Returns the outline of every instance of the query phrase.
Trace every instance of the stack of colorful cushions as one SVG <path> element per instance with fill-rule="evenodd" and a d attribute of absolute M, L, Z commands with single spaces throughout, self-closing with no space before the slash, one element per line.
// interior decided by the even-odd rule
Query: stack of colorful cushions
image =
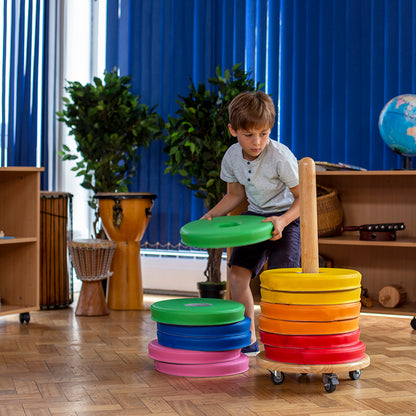
<path fill-rule="evenodd" d="M 260 339 L 264 345 L 266 358 L 278 362 L 303 365 L 326 364 L 338 364 L 358 361 L 364 358 L 365 346 L 359 339 L 359 324 L 361 284 L 361 274 L 352 270 L 332 268 L 334 269 L 320 269 L 320 273 L 302 273 L 302 269 L 274 269 L 263 272 L 260 277 L 261 283 L 261 313 L 259 317 L 259 329 Z"/>
<path fill-rule="evenodd" d="M 194 377 L 211 377 L 231 375 L 241 373 L 248 370 L 249 358 L 241 353 L 240 349 L 250 344 L 250 319 L 244 316 L 244 306 L 240 303 L 228 300 L 218 299 L 184 298 L 157 302 L 151 305 L 151 318 L 157 322 L 157 338 L 148 344 L 149 357 L 155 360 L 155 366 L 158 371 L 172 375 Z"/>

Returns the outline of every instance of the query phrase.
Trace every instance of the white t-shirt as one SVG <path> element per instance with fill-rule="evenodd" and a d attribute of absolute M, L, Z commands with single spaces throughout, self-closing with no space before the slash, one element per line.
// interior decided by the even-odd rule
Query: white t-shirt
<path fill-rule="evenodd" d="M 265 214 L 285 211 L 289 209 L 293 203 L 294 198 L 289 189 L 299 185 L 298 168 L 298 163 L 296 158 L 289 148 L 283 144 L 269 138 L 265 148 L 255 160 L 249 161 L 243 158 L 243 152 L 239 143 L 233 144 L 226 152 L 222 161 L 220 178 L 228 183 L 237 182 L 244 186 L 248 201 L 248 210 L 260 214 Z"/>

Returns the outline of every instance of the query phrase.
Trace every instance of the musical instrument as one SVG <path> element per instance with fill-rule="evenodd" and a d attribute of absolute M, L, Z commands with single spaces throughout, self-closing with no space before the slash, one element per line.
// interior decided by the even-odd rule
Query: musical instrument
<path fill-rule="evenodd" d="M 148 225 L 151 215 L 151 211 L 156 195 L 149 193 L 99 193 L 94 196 L 98 199 L 99 212 L 106 235 L 112 241 L 117 242 L 112 265 L 112 275 L 107 284 L 107 299 L 109 308 L 117 310 L 143 310 L 143 293 L 140 254 L 140 241 Z"/>
<path fill-rule="evenodd" d="M 342 227 L 342 231 L 360 231 L 360 240 L 367 241 L 396 241 L 396 232 L 401 231 L 405 229 L 405 225 L 402 221 L 401 223 L 388 223 L 370 224 L 366 224 L 358 226 L 346 226 Z"/>
<path fill-rule="evenodd" d="M 81 316 L 99 316 L 108 314 L 108 310 L 101 281 L 111 276 L 112 272 L 110 270 L 111 264 L 116 246 L 116 243 L 111 241 L 98 239 L 82 239 L 84 240 L 68 241 L 68 247 L 74 268 L 78 279 L 82 280 L 82 285 L 77 307 L 76 311 L 76 315 Z"/>
<path fill-rule="evenodd" d="M 68 266 L 68 260 L 67 241 L 72 238 L 72 194 L 68 193 L 58 192 L 40 191 L 40 307 L 43 309 L 68 307 L 73 301 L 73 289 L 72 270 Z"/>

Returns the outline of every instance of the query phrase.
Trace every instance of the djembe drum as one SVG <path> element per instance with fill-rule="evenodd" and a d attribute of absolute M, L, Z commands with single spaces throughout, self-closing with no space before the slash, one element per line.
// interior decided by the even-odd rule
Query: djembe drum
<path fill-rule="evenodd" d="M 140 241 L 146 229 L 151 216 L 151 211 L 156 195 L 149 193 L 131 193 L 99 193 L 95 196 L 99 202 L 99 212 L 107 238 L 117 243 L 112 264 L 113 276 L 108 280 L 107 291 L 107 301 L 110 309 L 121 310 L 143 310 L 143 293 L 140 254 Z"/>
<path fill-rule="evenodd" d="M 81 316 L 98 316 L 108 314 L 108 310 L 103 289 L 101 282 L 102 280 L 110 277 L 112 273 L 110 270 L 112 261 L 116 246 L 116 243 L 111 241 L 98 239 L 86 239 L 84 240 L 72 241 L 68 242 L 68 247 L 73 265 L 77 274 L 77 278 L 82 281 L 82 285 L 77 307 L 76 311 L 76 315 Z"/>

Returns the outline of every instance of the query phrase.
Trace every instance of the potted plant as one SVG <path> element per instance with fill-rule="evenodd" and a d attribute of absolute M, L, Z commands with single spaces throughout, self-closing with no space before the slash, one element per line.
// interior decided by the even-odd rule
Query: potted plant
<path fill-rule="evenodd" d="M 69 83 L 65 89 L 69 96 L 63 99 L 65 108 L 58 115 L 58 120 L 66 124 L 70 129 L 69 133 L 74 136 L 77 147 L 75 152 L 65 145 L 59 153 L 63 159 L 77 162 L 72 170 L 82 177 L 82 186 L 94 192 L 88 203 L 95 211 L 96 217 L 94 231 L 97 237 L 102 237 L 104 231 L 109 239 L 117 242 L 112 264 L 113 274 L 108 285 L 108 304 L 111 309 L 143 309 L 143 295 L 140 262 L 140 240 L 148 224 L 151 208 L 155 195 L 148 193 L 135 193 L 127 192 L 131 179 L 135 174 L 140 157 L 139 148 L 148 147 L 153 140 L 158 139 L 163 135 L 164 122 L 155 109 L 139 102 L 140 98 L 131 92 L 129 83 L 131 76 L 118 76 L 117 69 L 105 73 L 103 80 L 95 76 L 94 82 L 83 85 L 77 81 Z M 102 226 L 97 230 L 98 219 L 102 219 Z"/>
<path fill-rule="evenodd" d="M 94 195 L 100 192 L 128 192 L 127 186 L 135 175 L 140 156 L 138 149 L 148 147 L 152 141 L 161 138 L 164 126 L 163 120 L 155 110 L 140 102 L 140 97 L 133 94 L 130 90 L 130 76 L 119 76 L 116 68 L 109 72 L 105 71 L 103 80 L 95 76 L 94 82 L 83 85 L 77 81 L 69 81 L 65 90 L 69 96 L 63 98 L 65 108 L 57 113 L 59 121 L 65 123 L 70 129 L 69 134 L 74 136 L 77 147 L 74 152 L 65 144 L 59 153 L 63 160 L 76 161 L 76 165 L 71 169 L 83 178 L 81 186 L 94 192 L 88 203 L 91 208 L 98 210 Z"/>
<path fill-rule="evenodd" d="M 226 183 L 220 179 L 221 161 L 226 151 L 235 141 L 228 130 L 228 106 L 232 99 L 240 93 L 246 91 L 256 91 L 262 87 L 260 83 L 255 84 L 248 73 L 241 69 L 241 64 L 236 64 L 230 70 L 226 69 L 223 73 L 220 67 L 216 67 L 216 76 L 208 79 L 210 89 L 200 82 L 197 87 L 191 79 L 189 94 L 176 100 L 179 106 L 176 117 L 169 116 L 166 130 L 164 151 L 169 155 L 165 172 L 174 175 L 178 174 L 182 176 L 180 182 L 193 191 L 196 197 L 203 199 L 205 207 L 209 210 L 219 202 L 226 192 Z M 205 272 L 206 282 L 199 282 L 200 291 L 203 286 L 219 286 L 218 290 L 224 292 L 226 282 L 221 280 L 221 260 L 224 249 L 208 249 L 208 260 Z M 208 297 L 214 297 L 211 292 Z"/>

